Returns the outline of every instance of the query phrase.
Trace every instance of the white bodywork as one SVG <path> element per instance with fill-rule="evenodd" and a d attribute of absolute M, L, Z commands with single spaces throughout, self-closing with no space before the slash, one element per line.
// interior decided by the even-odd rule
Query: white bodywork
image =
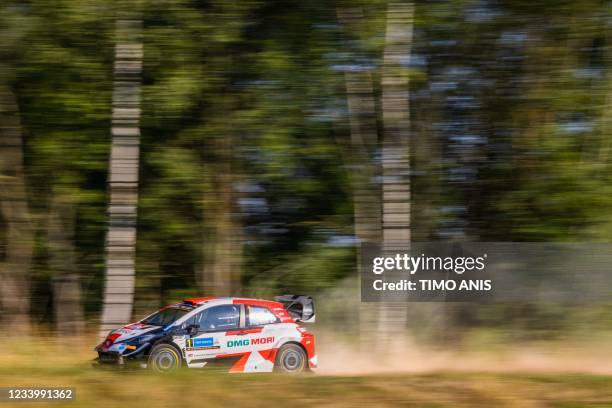
<path fill-rule="evenodd" d="M 193 368 L 200 368 L 213 361 L 219 361 L 224 358 L 234 358 L 239 361 L 231 368 L 229 372 L 272 372 L 274 368 L 274 357 L 278 349 L 283 345 L 289 342 L 301 344 L 308 340 L 304 340 L 304 330 L 294 322 L 288 323 L 278 322 L 255 328 L 246 327 L 242 329 L 201 332 L 194 336 L 182 335 L 173 337 L 173 341 L 182 352 L 188 367 Z M 207 309 L 220 305 L 235 304 L 233 298 L 223 298 L 208 301 L 176 321 L 172 326 L 181 327 L 195 315 Z M 309 359 L 310 365 L 316 365 L 316 355 Z"/>

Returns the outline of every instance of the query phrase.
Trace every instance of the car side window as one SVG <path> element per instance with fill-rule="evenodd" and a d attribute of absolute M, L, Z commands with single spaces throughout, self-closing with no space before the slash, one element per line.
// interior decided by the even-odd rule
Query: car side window
<path fill-rule="evenodd" d="M 240 305 L 220 305 L 205 310 L 190 319 L 189 324 L 198 324 L 201 331 L 216 331 L 238 329 L 240 322 Z"/>
<path fill-rule="evenodd" d="M 192 325 L 196 324 L 201 326 L 201 320 L 206 317 L 208 310 L 204 310 L 204 311 L 198 313 L 188 319 L 183 325 L 183 327 L 191 326 Z"/>
<path fill-rule="evenodd" d="M 259 306 L 247 306 L 247 326 L 260 326 L 268 324 L 278 323 L 279 320 L 268 308 Z"/>

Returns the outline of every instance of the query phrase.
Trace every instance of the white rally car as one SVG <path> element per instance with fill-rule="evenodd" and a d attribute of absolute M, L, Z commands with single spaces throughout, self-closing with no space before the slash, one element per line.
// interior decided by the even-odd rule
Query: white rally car
<path fill-rule="evenodd" d="M 122 367 L 133 364 L 160 372 L 173 371 L 183 366 L 191 368 L 226 367 L 231 372 L 268 372 L 277 371 L 295 373 L 315 368 L 317 364 L 314 336 L 298 324 L 298 322 L 315 322 L 314 302 L 309 296 L 285 295 L 277 297 L 275 301 L 240 298 L 191 298 L 163 308 L 141 320 L 110 332 L 104 341 L 95 348 L 98 353 L 96 364 L 100 366 L 117 366 Z"/>

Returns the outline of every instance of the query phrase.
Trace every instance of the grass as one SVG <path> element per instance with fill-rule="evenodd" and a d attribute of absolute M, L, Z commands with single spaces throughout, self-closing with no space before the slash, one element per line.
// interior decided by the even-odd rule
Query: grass
<path fill-rule="evenodd" d="M 93 356 L 90 339 L 75 338 L 63 343 L 45 337 L 19 342 L 3 342 L 0 357 L 0 387 L 76 387 L 76 402 L 52 402 L 53 407 L 127 407 L 150 408 L 175 406 L 198 407 L 270 407 L 282 404 L 294 407 L 327 406 L 350 407 L 374 406 L 437 407 L 612 407 L 612 377 L 581 374 L 520 374 L 468 373 L 396 374 L 352 376 L 335 376 L 307 375 L 295 377 L 270 374 L 222 374 L 196 370 L 185 370 L 170 376 L 153 375 L 145 371 L 129 372 L 110 372 L 91 369 L 89 365 Z M 0 402 L 0 407 L 42 407 L 42 403 L 12 403 Z"/>

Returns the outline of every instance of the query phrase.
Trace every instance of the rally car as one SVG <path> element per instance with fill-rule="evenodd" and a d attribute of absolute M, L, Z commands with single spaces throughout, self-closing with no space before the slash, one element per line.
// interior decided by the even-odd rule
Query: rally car
<path fill-rule="evenodd" d="M 298 324 L 298 322 L 315 322 L 314 302 L 310 296 L 284 295 L 275 298 L 275 301 L 240 298 L 190 298 L 165 307 L 137 322 L 110 332 L 104 341 L 94 349 L 99 353 L 95 364 L 99 366 L 137 366 L 159 372 L 172 372 L 182 367 L 197 368 L 220 367 L 231 372 L 277 372 L 296 373 L 316 368 L 317 362 L 314 336 Z"/>

